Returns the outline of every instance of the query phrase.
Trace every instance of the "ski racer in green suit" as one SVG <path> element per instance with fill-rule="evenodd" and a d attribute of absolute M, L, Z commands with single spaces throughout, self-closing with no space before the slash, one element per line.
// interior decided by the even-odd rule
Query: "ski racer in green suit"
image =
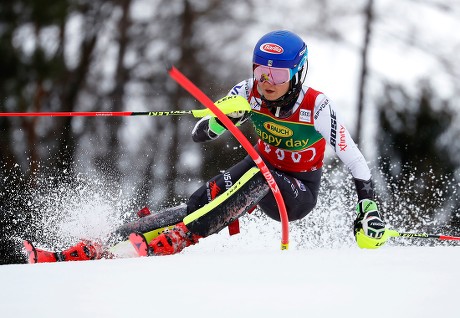
<path fill-rule="evenodd" d="M 357 244 L 362 248 L 376 248 L 384 244 L 388 237 L 385 232 L 385 224 L 374 198 L 374 191 L 370 171 L 364 157 L 354 142 L 330 99 L 323 93 L 307 86 L 304 82 L 308 67 L 308 49 L 303 40 L 297 35 L 289 31 L 273 31 L 263 36 L 255 46 L 253 56 L 253 77 L 234 85 L 227 97 L 220 100 L 215 104 L 233 102 L 237 96 L 250 104 L 251 112 L 240 111 L 227 115 L 237 127 L 251 120 L 258 137 L 256 149 L 271 171 L 283 196 L 290 221 L 302 219 L 313 210 L 317 202 L 326 145 L 330 145 L 340 159 L 349 169 L 354 179 L 358 201 L 353 229 Z M 265 179 L 248 155 L 243 160 L 207 182 L 193 193 L 186 204 L 155 213 L 130 224 L 123 225 L 116 233 L 123 237 L 129 236 L 139 255 L 144 256 L 174 254 L 229 225 L 241 216 L 257 206 L 272 219 L 280 220 L 277 203 Z M 194 142 L 207 142 L 213 140 L 226 133 L 226 129 L 216 117 L 205 117 L 198 121 L 192 132 Z M 92 245 L 82 242 L 74 260 L 99 258 L 102 254 Z M 141 233 L 164 227 L 168 228 L 149 242 Z M 75 250 L 70 248 L 65 255 Z M 63 256 L 64 261 L 72 258 Z M 224 194 L 225 200 L 218 200 Z"/>

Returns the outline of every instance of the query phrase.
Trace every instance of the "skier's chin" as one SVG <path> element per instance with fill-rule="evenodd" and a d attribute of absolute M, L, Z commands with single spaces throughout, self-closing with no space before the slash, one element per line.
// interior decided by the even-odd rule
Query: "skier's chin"
<path fill-rule="evenodd" d="M 269 101 L 273 101 L 277 100 L 280 96 L 277 95 L 280 95 L 275 93 L 277 92 L 270 92 L 264 91 L 264 94 L 263 95 L 265 99 Z"/>

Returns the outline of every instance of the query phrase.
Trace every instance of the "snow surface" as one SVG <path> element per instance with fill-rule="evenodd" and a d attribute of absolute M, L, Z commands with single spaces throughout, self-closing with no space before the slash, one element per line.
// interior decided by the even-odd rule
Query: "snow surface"
<path fill-rule="evenodd" d="M 404 317 L 459 317 L 456 301 L 460 277 L 460 247 L 446 245 L 431 247 L 414 245 L 435 243 L 426 240 L 393 238 L 379 250 L 361 250 L 355 245 L 351 229 L 354 215 L 350 194 L 353 185 L 337 170 L 325 172 L 323 182 L 336 184 L 323 186 L 316 209 L 304 219 L 290 224 L 290 245 L 287 251 L 280 251 L 281 224 L 265 217 L 259 210 L 240 219 L 241 234 L 230 237 L 226 229 L 173 256 L 27 265 L 0 265 L 0 317 L 7 317 L 210 317 Z M 32 192 L 30 207 L 46 213 L 36 213 L 35 227 L 24 231 L 28 233 L 34 229 L 44 234 L 43 242 L 35 242 L 37 247 L 50 248 L 68 247 L 82 238 L 100 238 L 116 228 L 126 211 L 123 195 L 111 195 L 104 183 L 83 179 L 77 187 L 38 188 L 39 192 Z M 417 223 L 404 228 L 394 228 L 403 231 L 419 231 Z M 393 225 L 403 225 L 401 220 L 393 219 Z M 401 214 L 404 220 L 403 207 L 397 207 Z M 133 251 L 125 250 L 123 255 L 129 255 Z M 18 244 L 25 237 L 17 237 Z"/>
<path fill-rule="evenodd" d="M 356 247 L 332 249 L 324 248 L 282 251 L 275 248 L 212 251 L 206 245 L 200 248 L 200 244 L 174 256 L 27 265 L 6 265 L 0 267 L 0 277 L 3 287 L 0 291 L 1 317 L 227 317 L 445 317 L 458 317 L 457 301 L 458 297 L 460 251 L 459 247 L 416 247 L 386 246 L 377 250 L 361 250 Z"/>

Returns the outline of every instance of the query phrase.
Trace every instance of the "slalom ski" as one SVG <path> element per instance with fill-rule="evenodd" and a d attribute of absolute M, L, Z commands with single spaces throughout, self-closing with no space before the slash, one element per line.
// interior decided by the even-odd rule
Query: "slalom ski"
<path fill-rule="evenodd" d="M 130 240 L 123 241 L 107 249 L 103 249 L 100 245 L 90 241 L 83 241 L 72 247 L 66 250 L 58 252 L 53 252 L 35 247 L 30 240 L 24 240 L 23 245 L 27 254 L 28 264 L 45 263 L 71 261 L 78 261 L 95 260 L 103 258 L 105 259 L 122 258 L 128 257 L 147 256 L 147 249 L 148 243 L 166 230 L 172 228 L 172 226 L 154 230 L 146 233 L 136 234 L 145 241 L 145 252 L 138 252 L 142 247 L 137 248 Z M 136 254 L 133 250 L 134 247 Z"/>
<path fill-rule="evenodd" d="M 169 220 L 167 217 L 182 217 L 182 212 L 177 206 L 166 211 L 167 215 L 152 219 L 150 210 L 146 207 L 136 212 L 140 220 L 146 220 L 134 225 L 127 225 L 122 231 L 123 233 L 117 232 L 126 239 L 112 246 L 108 246 L 104 247 L 99 243 L 88 240 L 83 240 L 68 249 L 62 251 L 54 252 L 38 248 L 29 240 L 24 240 L 23 245 L 27 254 L 28 264 L 70 261 L 79 261 L 94 260 L 102 258 L 107 259 L 133 257 L 139 257 L 137 249 L 133 250 L 133 246 L 129 239 L 129 233 L 137 229 L 142 237 L 145 241 L 147 247 L 148 243 L 166 230 L 174 226 L 166 226 L 150 230 L 154 226 L 160 226 L 165 220 L 174 223 L 174 219 Z M 161 223 L 156 220 L 161 220 Z M 129 229 L 131 231 L 126 233 Z"/>
<path fill-rule="evenodd" d="M 33 245 L 31 241 L 27 240 L 23 240 L 23 244 L 28 255 L 28 262 L 31 264 L 40 263 L 57 262 L 59 258 L 57 253 L 52 252 L 37 248 Z"/>
<path fill-rule="evenodd" d="M 116 255 L 125 253 L 126 250 L 132 249 L 133 244 L 130 240 L 130 237 L 128 240 L 120 242 L 113 246 L 109 248 L 109 252 L 110 252 Z M 142 234 L 146 242 L 146 244 L 158 236 L 162 233 L 167 229 L 169 229 L 173 228 L 173 225 L 169 226 L 168 226 L 153 230 Z M 134 258 L 137 255 L 133 255 Z"/>
<path fill-rule="evenodd" d="M 139 233 L 131 233 L 129 237 L 129 240 L 139 256 L 149 256 L 149 248 L 148 243 L 146 238 L 143 234 Z"/>
<path fill-rule="evenodd" d="M 37 248 L 28 240 L 24 240 L 23 243 L 25 249 L 28 255 L 28 260 L 30 264 L 70 261 L 82 261 L 95 260 L 103 258 L 113 258 L 114 255 L 108 251 L 103 249 L 102 245 L 97 242 L 88 240 L 83 240 L 65 250 L 58 252 L 53 252 Z"/>

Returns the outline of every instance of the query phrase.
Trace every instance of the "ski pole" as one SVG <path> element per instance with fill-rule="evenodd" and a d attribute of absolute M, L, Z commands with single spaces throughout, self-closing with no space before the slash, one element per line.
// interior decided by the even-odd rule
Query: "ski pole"
<path fill-rule="evenodd" d="M 204 117 L 210 115 L 215 117 L 214 113 L 207 108 L 206 109 L 192 110 L 159 111 L 133 112 L 98 112 L 100 111 L 92 112 L 0 112 L 0 117 L 71 117 L 109 117 L 113 116 L 117 117 L 124 116 L 151 116 L 155 117 L 162 116 L 171 116 L 192 115 L 197 118 Z M 229 114 L 236 111 L 243 110 L 233 104 L 225 105 L 219 107 L 224 114 Z"/>
<path fill-rule="evenodd" d="M 447 240 L 460 241 L 460 237 L 453 236 L 441 235 L 422 233 L 416 233 L 400 232 L 390 229 L 392 230 L 386 230 L 386 231 L 390 237 L 396 237 L 413 238 L 432 239 L 443 240 Z"/>

